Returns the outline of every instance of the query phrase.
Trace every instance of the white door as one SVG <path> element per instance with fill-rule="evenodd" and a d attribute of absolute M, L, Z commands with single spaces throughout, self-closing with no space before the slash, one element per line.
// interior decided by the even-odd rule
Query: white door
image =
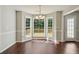
<path fill-rule="evenodd" d="M 75 23 L 75 17 L 71 17 L 73 16 L 69 17 L 66 18 L 64 24 L 65 22 L 65 41 L 75 41 L 75 26 L 76 28 Z"/>

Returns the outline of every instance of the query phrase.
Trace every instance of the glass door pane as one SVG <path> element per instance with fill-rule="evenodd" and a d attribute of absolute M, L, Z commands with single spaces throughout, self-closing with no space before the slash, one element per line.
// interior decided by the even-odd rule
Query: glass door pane
<path fill-rule="evenodd" d="M 44 19 L 34 19 L 34 32 L 33 37 L 44 37 Z"/>

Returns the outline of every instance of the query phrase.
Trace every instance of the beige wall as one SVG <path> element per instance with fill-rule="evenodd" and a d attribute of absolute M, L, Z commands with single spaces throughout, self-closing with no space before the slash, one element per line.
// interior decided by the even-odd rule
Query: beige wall
<path fill-rule="evenodd" d="M 22 12 L 20 11 L 16 11 L 16 41 L 20 42 L 21 40 L 22 42 Z"/>
<path fill-rule="evenodd" d="M 74 12 L 76 13 L 76 40 L 79 41 L 79 11 Z"/>
<path fill-rule="evenodd" d="M 61 32 L 62 28 L 61 26 L 62 22 L 62 11 L 57 11 L 56 14 L 56 38 L 59 42 L 61 40 L 62 30 Z"/>

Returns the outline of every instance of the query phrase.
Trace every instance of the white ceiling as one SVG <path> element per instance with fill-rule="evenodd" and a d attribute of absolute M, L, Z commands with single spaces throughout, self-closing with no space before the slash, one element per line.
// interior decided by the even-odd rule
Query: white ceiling
<path fill-rule="evenodd" d="M 78 7 L 78 5 L 41 5 L 41 11 L 42 9 L 41 13 L 44 14 L 46 14 L 51 13 L 57 11 L 65 11 L 65 10 Z M 24 11 L 28 13 L 35 14 L 39 14 L 39 5 L 19 5 L 17 6 L 12 6 L 17 10 L 19 10 Z"/>

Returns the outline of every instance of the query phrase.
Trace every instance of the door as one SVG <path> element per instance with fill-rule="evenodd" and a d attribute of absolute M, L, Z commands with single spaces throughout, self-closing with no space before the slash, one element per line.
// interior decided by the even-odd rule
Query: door
<path fill-rule="evenodd" d="M 65 41 L 75 41 L 75 26 L 76 28 L 75 23 L 75 16 L 71 16 L 73 15 L 65 17 L 65 22 L 64 20 L 65 25 L 64 29 L 65 27 Z"/>

